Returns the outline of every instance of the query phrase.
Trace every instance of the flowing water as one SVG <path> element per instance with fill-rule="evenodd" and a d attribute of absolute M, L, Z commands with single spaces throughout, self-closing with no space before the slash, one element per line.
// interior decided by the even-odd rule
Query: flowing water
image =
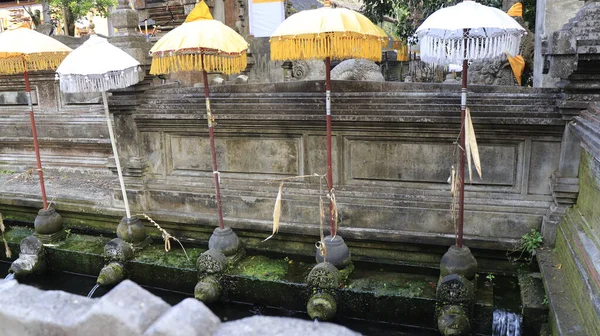
<path fill-rule="evenodd" d="M 521 315 L 517 313 L 512 312 L 501 309 L 496 309 L 493 313 L 493 319 L 492 336 L 521 336 Z"/>
<path fill-rule="evenodd" d="M 101 285 L 96 284 L 90 291 L 87 296 L 87 298 L 92 298 L 92 297 L 94 293 L 100 286 Z"/>
<path fill-rule="evenodd" d="M 6 280 L 10 280 L 14 279 L 14 273 L 9 273 L 4 279 Z"/>

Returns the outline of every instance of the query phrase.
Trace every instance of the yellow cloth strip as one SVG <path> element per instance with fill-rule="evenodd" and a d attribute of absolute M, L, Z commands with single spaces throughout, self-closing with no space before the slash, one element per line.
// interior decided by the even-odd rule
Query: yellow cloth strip
<path fill-rule="evenodd" d="M 397 61 L 408 61 L 409 56 L 408 53 L 408 47 L 407 45 L 403 45 L 398 48 L 397 51 Z"/>
<path fill-rule="evenodd" d="M 271 60 L 298 60 L 321 59 L 328 57 L 335 59 L 361 58 L 376 61 L 381 61 L 382 57 L 382 38 L 374 36 L 341 32 L 339 33 L 330 33 L 315 35 L 275 37 L 271 38 L 270 42 L 271 52 Z"/>
<path fill-rule="evenodd" d="M 246 51 L 238 55 L 228 56 L 224 55 L 208 54 L 203 55 L 203 65 L 201 61 L 201 54 L 175 54 L 171 56 L 154 56 L 152 59 L 150 74 L 163 74 L 186 71 L 198 71 L 217 72 L 227 74 L 233 74 L 240 73 L 247 68 L 247 58 Z"/>
<path fill-rule="evenodd" d="M 69 53 L 67 52 L 60 52 L 56 53 L 23 54 L 8 54 L 0 55 L 0 75 L 11 75 L 24 73 L 25 70 L 32 71 L 55 70 Z"/>
<path fill-rule="evenodd" d="M 523 7 L 521 3 L 520 2 L 515 4 L 508 10 L 507 14 L 512 17 L 522 17 L 523 15 Z"/>
<path fill-rule="evenodd" d="M 514 75 L 519 85 L 522 85 L 522 75 L 524 71 L 525 66 L 525 62 L 523 57 L 520 55 L 513 57 L 510 54 L 506 53 L 507 57 L 508 60 Z"/>

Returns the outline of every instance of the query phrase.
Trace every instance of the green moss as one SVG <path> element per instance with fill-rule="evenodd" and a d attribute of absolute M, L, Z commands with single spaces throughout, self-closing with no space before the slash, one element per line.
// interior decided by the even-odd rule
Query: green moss
<path fill-rule="evenodd" d="M 435 278 L 422 275 L 415 275 L 389 272 L 371 271 L 364 271 L 355 271 L 348 280 L 346 288 L 354 290 L 374 293 L 377 296 L 398 296 L 410 298 L 421 297 L 435 297 Z"/>
<path fill-rule="evenodd" d="M 260 280 L 275 281 L 283 280 L 288 270 L 288 260 L 271 259 L 263 256 L 250 256 L 241 261 L 230 270 L 229 274 L 241 275 L 256 278 Z"/>
<path fill-rule="evenodd" d="M 592 155 L 585 151 L 581 160 L 579 175 L 580 180 L 579 187 L 579 196 L 577 201 L 577 205 L 591 227 L 598 230 L 600 229 L 600 209 L 597 205 L 600 198 L 600 163 L 594 159 Z"/>
<path fill-rule="evenodd" d="M 4 236 L 8 243 L 12 243 L 19 244 L 22 239 L 28 236 L 33 234 L 33 229 L 27 227 L 13 226 L 11 227 L 7 227 L 7 229 L 4 234 Z"/>
<path fill-rule="evenodd" d="M 88 253 L 91 254 L 103 254 L 104 250 L 104 245 L 111 239 L 104 237 L 92 236 L 77 234 L 69 234 L 66 239 L 55 244 L 55 248 L 65 250 Z"/>
<path fill-rule="evenodd" d="M 195 269 L 195 263 L 199 255 L 207 249 L 192 247 L 187 247 L 185 250 L 189 258 L 189 261 L 186 257 L 184 252 L 176 242 L 171 242 L 171 249 L 168 253 L 164 248 L 164 244 L 153 244 L 138 252 L 134 260 L 141 263 L 152 264 L 169 267 L 184 269 Z"/>
<path fill-rule="evenodd" d="M 340 284 L 346 284 L 348 281 L 348 279 L 351 274 L 354 270 L 354 265 L 355 264 L 351 263 L 347 267 L 339 270 L 339 276 L 340 276 L 339 280 Z"/>

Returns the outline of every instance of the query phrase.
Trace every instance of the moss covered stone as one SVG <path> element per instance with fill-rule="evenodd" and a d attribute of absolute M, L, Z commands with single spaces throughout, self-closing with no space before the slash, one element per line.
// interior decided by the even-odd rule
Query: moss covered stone
<path fill-rule="evenodd" d="M 241 261 L 230 270 L 229 274 L 233 274 L 251 277 L 261 280 L 279 281 L 284 279 L 288 270 L 288 261 L 280 259 L 272 259 L 262 256 L 250 256 Z"/>
<path fill-rule="evenodd" d="M 206 249 L 197 247 L 189 247 L 185 248 L 185 253 L 178 244 L 175 243 L 175 245 L 171 244 L 171 250 L 167 252 L 164 248 L 164 244 L 153 244 L 140 251 L 136 251 L 135 261 L 140 263 L 153 264 L 169 267 L 184 269 L 195 269 L 195 263 L 200 254 L 207 250 Z M 186 252 L 189 259 L 186 258 Z"/>
<path fill-rule="evenodd" d="M 320 288 L 325 289 L 334 289 L 339 287 L 339 272 L 337 268 L 332 264 L 327 262 L 323 262 L 314 266 L 307 278 L 307 283 L 311 286 Z"/>
<path fill-rule="evenodd" d="M 217 301 L 221 295 L 222 287 L 218 278 L 214 276 L 205 276 L 198 282 L 194 289 L 194 297 L 199 300 L 205 303 L 209 303 Z"/>
<path fill-rule="evenodd" d="M 385 296 L 398 296 L 407 298 L 426 297 L 434 298 L 437 278 L 429 276 L 408 274 L 392 272 L 375 271 L 355 270 L 348 280 L 346 288 L 359 291 L 370 292 L 378 297 Z"/>
<path fill-rule="evenodd" d="M 97 279 L 97 283 L 102 286 L 114 285 L 118 283 L 123 280 L 124 274 L 123 266 L 119 263 L 113 262 L 110 263 L 102 269 Z"/>
<path fill-rule="evenodd" d="M 312 296 L 309 301 L 307 305 L 307 311 L 311 319 L 316 319 L 324 321 L 330 320 L 334 318 L 336 314 L 337 310 L 337 305 L 336 301 L 334 297 L 328 293 L 318 293 Z"/>

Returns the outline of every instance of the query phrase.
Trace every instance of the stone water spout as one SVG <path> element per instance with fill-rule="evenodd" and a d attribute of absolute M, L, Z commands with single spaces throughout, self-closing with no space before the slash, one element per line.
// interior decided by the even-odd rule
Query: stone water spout
<path fill-rule="evenodd" d="M 101 286 L 109 286 L 116 285 L 124 279 L 125 272 L 124 263 L 128 260 L 132 259 L 134 255 L 134 245 L 120 238 L 115 238 L 107 243 L 104 248 L 104 255 L 108 263 L 105 267 L 103 267 L 97 279 L 97 284 Z M 144 239 L 144 234 L 140 236 Z"/>
<path fill-rule="evenodd" d="M 44 255 L 44 248 L 42 243 L 36 236 L 29 236 L 22 240 L 20 244 L 20 251 L 19 258 L 13 262 L 8 272 L 14 274 L 14 278 L 20 278 L 31 274 L 44 272 L 46 265 Z"/>

